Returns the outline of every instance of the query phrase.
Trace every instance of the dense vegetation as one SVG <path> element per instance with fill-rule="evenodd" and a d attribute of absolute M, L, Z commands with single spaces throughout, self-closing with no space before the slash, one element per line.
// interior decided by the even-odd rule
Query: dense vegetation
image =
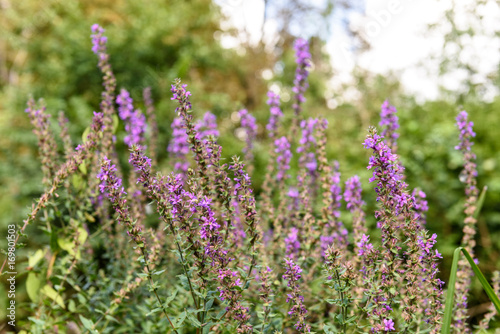
<path fill-rule="evenodd" d="M 460 244 L 472 248 L 489 280 L 498 266 L 498 203 L 500 180 L 495 170 L 500 158 L 495 135 L 500 98 L 488 103 L 476 98 L 462 101 L 469 115 L 459 114 L 474 120 L 474 157 L 465 158 L 477 168 L 477 175 L 464 173 L 463 156 L 473 136 L 467 120 L 459 119 L 459 133 L 454 121 L 459 111 L 453 101 L 443 100 L 419 104 L 401 92 L 393 80 L 367 74 L 359 78 L 358 89 L 363 93 L 359 103 L 344 103 L 332 110 L 325 107 L 325 80 L 331 73 L 319 39 L 298 40 L 292 50 L 293 35 L 284 39 L 277 54 L 248 46 L 245 54 L 220 48 L 214 36 L 230 32 L 219 29 L 220 12 L 210 1 L 194 1 L 188 6 L 182 2 L 137 8 L 131 1 L 109 8 L 102 4 L 53 3 L 38 19 L 26 24 L 27 17 L 9 16 L 5 23 L 11 35 L 4 44 L 8 74 L 2 77 L 2 116 L 1 187 L 2 235 L 11 223 L 21 229 L 23 219 L 28 222 L 20 241 L 27 246 L 17 250 L 18 327 L 33 332 L 84 332 L 86 327 L 101 332 L 169 332 L 174 327 L 184 333 L 213 330 L 217 332 L 293 330 L 326 332 L 379 331 L 439 331 L 443 285 L 449 274 L 452 250 Z M 469 294 L 469 303 L 455 313 L 475 325 L 484 317 L 487 298 L 479 294 L 462 263 L 464 290 L 457 293 Z M 92 44 L 88 36 L 89 23 L 80 17 L 97 18 L 110 24 L 108 43 L 101 28 L 94 25 Z M 407 273 L 415 265 L 440 270 L 422 282 Z M 489 187 L 479 217 L 471 224 L 478 192 L 485 184 Z M 369 160 L 376 173 L 393 173 L 394 184 L 366 169 Z M 254 74 L 271 67 L 275 76 L 266 80 Z M 46 100 L 26 104 L 28 93 Z M 468 239 L 463 237 L 463 227 L 475 230 Z M 397 206 L 390 198 L 407 198 Z M 458 317 L 454 324 L 457 331 L 462 331 Z M 472 320 L 465 315 L 466 306 L 473 315 Z M 405 228 L 393 229 L 398 220 Z M 29 134 L 29 120 L 36 134 Z M 375 192 L 370 177 L 379 185 Z M 391 278 L 384 277 L 387 264 Z M 175 80 L 179 76 L 189 89 Z M 169 303 L 163 310 L 157 302 Z M 382 293 L 384 302 L 373 296 Z M 7 304 L 7 293 L 0 300 Z"/>

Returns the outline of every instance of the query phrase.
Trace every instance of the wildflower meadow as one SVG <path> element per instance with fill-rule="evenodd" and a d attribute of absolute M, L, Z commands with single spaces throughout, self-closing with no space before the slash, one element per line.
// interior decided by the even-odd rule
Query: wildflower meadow
<path fill-rule="evenodd" d="M 160 141 L 162 125 L 150 87 L 143 89 L 141 101 L 133 101 L 130 88 L 117 81 L 105 29 L 96 23 L 89 29 L 96 68 L 102 75 L 102 96 L 78 142 L 68 134 L 70 123 L 62 111 L 55 122 L 43 99 L 29 98 L 24 114 L 30 121 L 38 146 L 39 165 L 43 174 L 43 194 L 34 199 L 24 222 L 8 225 L 8 247 L 0 262 L 5 291 L 26 288 L 26 301 L 9 297 L 3 333 L 206 333 L 494 333 L 495 316 L 499 310 L 500 273 L 496 271 L 487 281 L 475 263 L 477 221 L 488 189 L 477 184 L 474 121 L 464 109 L 456 112 L 454 142 L 448 142 L 462 156 L 461 179 L 463 197 L 461 242 L 445 278 L 443 274 L 442 236 L 428 231 L 427 212 L 433 204 L 418 184 L 410 184 L 405 173 L 405 164 L 398 154 L 398 140 L 410 134 L 400 131 L 397 106 L 381 95 L 379 122 L 358 130 L 366 139 L 350 143 L 364 149 L 365 166 L 371 177 L 365 178 L 366 172 L 340 175 L 342 163 L 329 154 L 328 147 L 337 143 L 329 138 L 329 123 L 325 117 L 307 117 L 304 106 L 307 99 L 313 56 L 308 39 L 296 39 L 293 44 L 296 68 L 289 101 L 284 101 L 277 90 L 268 90 L 266 122 L 256 118 L 251 109 L 241 105 L 233 116 L 238 123 L 244 146 L 240 153 L 226 159 L 219 139 L 225 131 L 214 114 L 197 109 L 188 79 L 177 78 L 163 94 L 174 102 L 169 142 Z M 469 322 L 471 286 L 476 279 L 491 301 L 478 324 Z M 16 265 L 16 255 L 28 248 L 26 265 Z M 262 150 L 269 152 L 263 165 L 257 154 Z M 254 189 L 254 179 L 263 180 L 258 193 Z M 34 234 L 43 235 L 42 242 L 33 242 Z"/>

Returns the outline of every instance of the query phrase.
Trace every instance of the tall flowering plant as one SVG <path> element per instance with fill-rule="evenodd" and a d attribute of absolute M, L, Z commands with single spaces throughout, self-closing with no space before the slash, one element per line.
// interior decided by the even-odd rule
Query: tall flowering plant
<path fill-rule="evenodd" d="M 395 108 L 386 101 L 381 108 L 381 133 L 370 127 L 363 145 L 368 151 L 368 168 L 373 174 L 368 180 L 342 171 L 342 165 L 327 155 L 328 123 L 325 118 L 308 118 L 302 107 L 305 97 L 311 56 L 307 40 L 298 40 L 295 45 L 297 64 L 292 103 L 292 131 L 286 133 L 286 106 L 274 92 L 268 92 L 269 118 L 266 136 L 257 136 L 258 123 L 249 110 L 239 110 L 241 126 L 246 132 L 244 154 L 226 159 L 218 139 L 224 127 L 219 128 L 214 113 L 199 115 L 191 104 L 191 93 L 178 78 L 171 86 L 172 99 L 176 105 L 169 143 L 158 143 L 155 109 L 149 89 L 144 90 L 145 114 L 135 108 L 129 92 L 124 88 L 115 98 L 116 82 L 111 67 L 103 28 L 95 24 L 92 28 L 92 50 L 98 57 L 98 66 L 103 75 L 102 101 L 81 144 L 73 148 L 64 114 L 59 117 L 64 148 L 60 151 L 49 125 L 49 111 L 30 100 L 26 111 L 37 134 L 46 190 L 34 204 L 13 244 L 26 235 L 28 225 L 40 223 L 51 242 L 28 258 L 27 290 L 31 315 L 21 326 L 32 333 L 71 332 L 111 332 L 224 333 L 436 333 L 440 331 L 444 282 L 440 279 L 439 264 L 442 257 L 437 248 L 439 237 L 427 231 L 426 212 L 432 204 L 421 189 L 410 190 L 397 152 L 398 124 Z M 475 155 L 471 152 L 472 125 L 464 111 L 456 118 L 461 137 L 458 149 L 463 153 L 465 167 L 459 178 L 466 184 L 465 225 L 462 243 L 473 255 L 477 193 Z M 470 272 L 461 264 L 458 282 L 454 332 L 467 331 L 466 312 Z M 269 159 L 260 193 L 254 186 L 253 176 L 261 172 L 253 163 L 254 145 L 262 137 L 268 140 Z M 129 152 L 127 169 L 114 142 L 125 128 L 124 139 Z M 376 204 L 363 197 L 363 186 L 373 185 Z M 155 151 L 161 144 L 169 152 L 166 164 Z M 485 330 L 493 316 L 490 312 L 480 326 Z M 365 208 L 377 205 L 372 215 Z M 370 219 L 375 220 L 377 228 L 370 228 Z M 5 259 L 0 271 L 4 273 L 7 263 Z"/>

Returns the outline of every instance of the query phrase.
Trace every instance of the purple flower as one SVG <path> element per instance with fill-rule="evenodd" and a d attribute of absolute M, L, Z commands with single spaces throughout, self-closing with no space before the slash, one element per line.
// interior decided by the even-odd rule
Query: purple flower
<path fill-rule="evenodd" d="M 426 193 L 421 190 L 417 188 L 415 188 L 412 193 L 412 195 L 414 199 L 414 209 L 418 217 L 419 223 L 420 221 L 420 226 L 424 226 L 426 223 L 426 213 L 428 210 L 428 203 L 426 199 Z"/>
<path fill-rule="evenodd" d="M 395 107 L 389 104 L 388 99 L 382 104 L 381 111 L 381 120 L 379 124 L 382 129 L 381 136 L 385 138 L 386 144 L 390 147 L 392 152 L 395 153 L 397 150 L 397 139 L 399 138 L 399 134 L 396 132 L 398 128 L 399 130 L 398 118 L 396 115 L 397 111 Z"/>
<path fill-rule="evenodd" d="M 475 132 L 473 130 L 473 125 L 474 125 L 472 121 L 468 122 L 468 115 L 466 111 L 461 111 L 456 118 L 457 124 L 456 122 L 458 128 L 460 132 L 459 138 L 460 142 L 455 148 L 457 150 L 463 150 L 470 151 L 473 144 L 470 139 L 476 136 Z"/>
<path fill-rule="evenodd" d="M 182 119 L 179 117 L 175 117 L 171 125 L 172 131 L 172 137 L 167 147 L 167 150 L 175 160 L 174 170 L 180 172 L 184 174 L 187 172 L 189 165 L 187 158 L 190 149 L 188 140 L 188 136 L 184 127 Z"/>
<path fill-rule="evenodd" d="M 346 207 L 352 212 L 353 209 L 362 207 L 366 203 L 362 199 L 361 193 L 362 191 L 361 183 L 359 177 L 360 176 L 355 175 L 347 180 L 345 184 L 346 184 L 344 194 L 344 198 L 346 202 Z"/>
<path fill-rule="evenodd" d="M 201 140 L 205 143 L 209 136 L 219 137 L 219 132 L 217 128 L 216 116 L 209 111 L 207 111 L 204 115 L 203 119 L 195 123 L 195 128 L 197 139 Z"/>
<path fill-rule="evenodd" d="M 392 319 L 385 319 L 383 320 L 384 330 L 387 331 L 395 330 L 394 323 Z"/>
<path fill-rule="evenodd" d="M 293 317 L 297 319 L 295 326 L 296 329 L 300 331 L 303 330 L 306 332 L 310 332 L 310 325 L 307 325 L 305 322 L 307 311 L 304 304 L 304 299 L 301 293 L 298 281 L 301 277 L 302 269 L 298 265 L 294 263 L 292 259 L 285 258 L 285 272 L 283 276 L 282 276 L 285 281 L 288 281 L 287 286 L 291 289 L 291 293 L 287 294 L 286 302 L 291 304 L 291 308 L 288 314 Z"/>
<path fill-rule="evenodd" d="M 307 168 L 309 174 L 313 175 L 316 171 L 317 167 L 317 162 L 315 154 L 317 145 L 315 135 L 314 137 L 315 130 L 318 124 L 318 119 L 309 118 L 308 120 L 302 120 L 300 125 L 302 132 L 302 136 L 299 142 L 299 146 L 297 149 L 297 153 L 301 153 L 299 157 L 299 164 L 300 168 Z"/>
<path fill-rule="evenodd" d="M 275 140 L 275 152 L 277 155 L 277 163 L 278 167 L 277 180 L 281 181 L 289 177 L 286 173 L 290 168 L 290 162 L 292 155 L 290 149 L 290 144 L 285 136 Z"/>
<path fill-rule="evenodd" d="M 268 124 L 266 126 L 267 131 L 268 129 L 269 137 L 273 139 L 277 136 L 277 132 L 280 120 L 284 116 L 280 108 L 280 96 L 271 91 L 267 93 L 268 98 L 267 103 L 270 107 L 270 115 Z"/>
<path fill-rule="evenodd" d="M 292 227 L 286 238 L 284 239 L 286 251 L 285 251 L 287 256 L 291 258 L 296 258 L 300 249 L 301 244 L 298 238 L 299 229 Z"/>
<path fill-rule="evenodd" d="M 107 37 L 103 35 L 105 31 L 102 27 L 97 24 L 93 24 L 95 25 L 92 25 L 91 29 L 93 33 L 91 36 L 92 40 L 92 50 L 95 54 L 106 53 L 106 49 Z"/>
<path fill-rule="evenodd" d="M 133 145 L 139 145 L 143 144 L 145 139 L 146 125 L 146 120 L 145 115 L 140 112 L 140 110 L 134 110 L 133 105 L 133 101 L 129 94 L 127 90 L 122 89 L 120 94 L 117 96 L 116 101 L 119 106 L 118 110 L 120 118 L 124 121 L 127 135 L 124 139 L 125 144 L 126 144 L 130 147 Z"/>
<path fill-rule="evenodd" d="M 357 245 L 359 250 L 358 255 L 359 256 L 363 256 L 373 250 L 373 246 L 372 243 L 368 242 L 370 237 L 364 234 L 363 235 L 360 241 Z"/>
<path fill-rule="evenodd" d="M 292 107 L 294 110 L 297 117 L 300 113 L 301 109 L 300 104 L 306 101 L 304 94 L 308 87 L 307 78 L 309 73 L 308 70 L 309 64 L 311 60 L 311 55 L 309 52 L 309 47 L 308 42 L 304 39 L 299 38 L 295 41 L 294 48 L 296 52 L 296 59 L 297 67 L 295 75 L 294 84 L 292 90 L 295 94 L 295 99 L 294 103 Z"/>
<path fill-rule="evenodd" d="M 257 126 L 255 117 L 250 114 L 246 109 L 239 110 L 239 113 L 241 122 L 241 126 L 245 131 L 246 136 L 245 137 L 246 145 L 243 150 L 245 157 L 246 162 L 249 163 L 253 158 L 252 149 L 253 151 L 253 143 L 255 142 L 257 133 Z"/>

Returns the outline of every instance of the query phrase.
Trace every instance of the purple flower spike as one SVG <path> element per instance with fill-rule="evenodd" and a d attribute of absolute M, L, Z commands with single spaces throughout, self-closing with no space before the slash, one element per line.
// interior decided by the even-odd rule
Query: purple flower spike
<path fill-rule="evenodd" d="M 129 94 L 127 90 L 122 89 L 120 94 L 117 96 L 116 101 L 119 106 L 118 110 L 120 118 L 125 122 L 125 128 L 127 135 L 124 139 L 125 144 L 126 144 L 130 147 L 133 145 L 141 145 L 145 142 L 146 124 L 146 120 L 145 115 L 140 112 L 140 110 L 134 110 L 133 105 L 133 101 Z"/>
<path fill-rule="evenodd" d="M 457 124 L 456 122 L 458 128 L 460 132 L 459 138 L 460 142 L 455 148 L 457 150 L 461 150 L 470 151 L 473 143 L 470 139 L 476 136 L 475 132 L 473 130 L 473 121 L 468 122 L 468 113 L 462 110 L 456 118 Z"/>
<path fill-rule="evenodd" d="M 301 153 L 299 160 L 299 165 L 303 168 L 307 168 L 308 172 L 312 175 L 316 172 L 317 166 L 317 161 L 315 153 L 317 144 L 315 136 L 314 137 L 315 130 L 318 124 L 318 119 L 309 118 L 308 120 L 302 120 L 300 125 L 302 132 L 302 136 L 299 142 L 299 146 L 297 149 L 297 153 Z"/>
<path fill-rule="evenodd" d="M 277 136 L 277 132 L 280 120 L 284 116 L 280 108 L 280 96 L 271 91 L 267 93 L 268 98 L 267 103 L 270 107 L 270 115 L 268 124 L 266 126 L 267 131 L 268 129 L 269 137 L 273 139 Z"/>
<path fill-rule="evenodd" d="M 286 173 L 290 168 L 290 162 L 292 155 L 290 149 L 290 144 L 285 136 L 275 140 L 275 152 L 277 155 L 277 163 L 278 167 L 277 180 L 281 181 L 289 177 Z"/>
<path fill-rule="evenodd" d="M 246 135 L 245 142 L 246 140 L 246 145 L 243 151 L 245 155 L 245 159 L 248 164 L 253 158 L 252 149 L 253 151 L 253 144 L 255 141 L 257 133 L 257 126 L 255 117 L 250 114 L 245 108 L 239 111 L 241 123 L 241 127 L 245 130 Z"/>
<path fill-rule="evenodd" d="M 292 227 L 286 238 L 284 239 L 286 250 L 286 255 L 291 258 L 296 258 L 300 249 L 301 244 L 298 238 L 299 229 Z"/>
<path fill-rule="evenodd" d="M 96 54 L 106 53 L 106 49 L 107 37 L 103 35 L 105 31 L 102 27 L 97 24 L 93 24 L 95 25 L 92 25 L 91 29 L 93 33 L 91 36 L 92 40 L 92 51 Z"/>
<path fill-rule="evenodd" d="M 309 52 L 309 47 L 308 42 L 304 39 L 297 39 L 294 44 L 294 48 L 296 52 L 296 59 L 297 67 L 295 75 L 294 83 L 294 87 L 292 89 L 295 94 L 295 101 L 292 107 L 293 107 L 296 116 L 300 115 L 301 108 L 300 104 L 306 101 L 304 94 L 308 87 L 307 79 L 309 74 L 308 70 L 309 64 L 311 60 L 311 55 Z"/>
<path fill-rule="evenodd" d="M 203 119 L 198 121 L 195 125 L 195 129 L 197 132 L 197 139 L 201 140 L 205 143 L 209 136 L 219 137 L 219 132 L 217 128 L 216 116 L 209 111 L 207 111 L 204 115 Z"/>
<path fill-rule="evenodd" d="M 389 104 L 388 99 L 382 104 L 381 111 L 381 120 L 379 124 L 382 129 L 381 136 L 385 138 L 386 144 L 390 147 L 392 152 L 396 154 L 397 148 L 397 139 L 399 138 L 399 134 L 396 131 L 399 129 L 398 118 L 396 115 L 397 111 L 395 107 Z"/>
<path fill-rule="evenodd" d="M 179 117 L 175 117 L 171 125 L 172 131 L 172 137 L 167 148 L 167 150 L 175 160 L 174 170 L 183 174 L 187 172 L 189 165 L 187 158 L 190 148 L 188 141 L 188 136 L 184 127 L 182 119 Z"/>
<path fill-rule="evenodd" d="M 300 288 L 298 282 L 301 277 L 302 269 L 298 265 L 294 263 L 292 259 L 285 258 L 285 273 L 282 278 L 286 281 L 288 281 L 287 286 L 291 289 L 291 293 L 287 294 L 286 302 L 292 305 L 290 310 L 288 313 L 290 316 L 296 318 L 297 320 L 295 327 L 298 331 L 310 332 L 310 325 L 306 324 L 305 321 L 307 311 L 304 304 L 304 298 L 301 294 Z"/>

